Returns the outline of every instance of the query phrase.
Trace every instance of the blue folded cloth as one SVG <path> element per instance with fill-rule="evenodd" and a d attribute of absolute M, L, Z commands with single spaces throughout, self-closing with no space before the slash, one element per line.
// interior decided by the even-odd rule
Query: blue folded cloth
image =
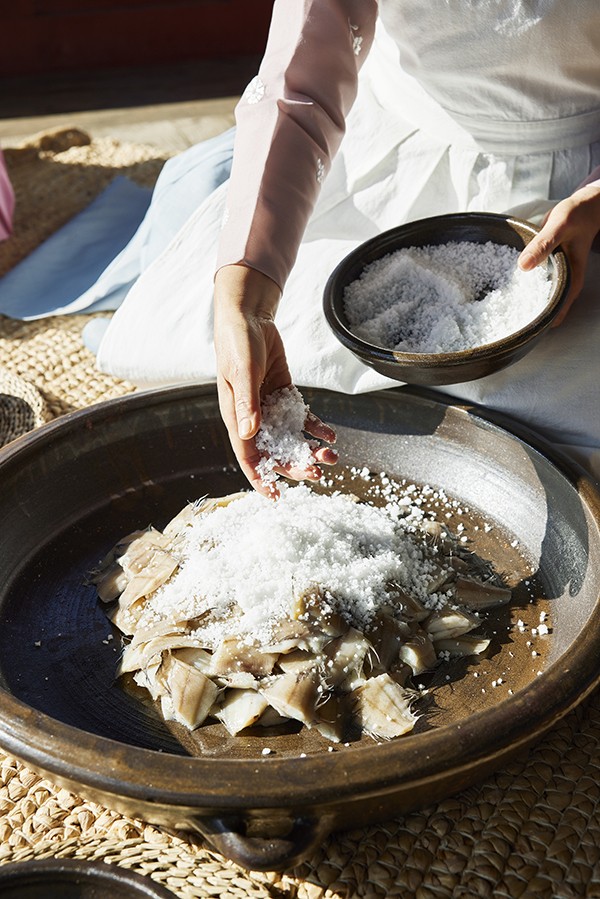
<path fill-rule="evenodd" d="M 120 176 L 86 209 L 57 232 L 0 281 L 0 313 L 19 319 L 34 319 L 59 314 L 117 309 L 139 276 L 164 250 L 190 216 L 214 190 L 228 178 L 231 167 L 235 129 L 232 128 L 169 159 L 162 168 L 153 193 Z M 95 351 L 107 322 L 91 322 L 84 338 Z"/>
<path fill-rule="evenodd" d="M 79 311 L 87 312 L 117 308 L 138 272 L 134 272 L 120 284 L 113 284 L 114 290 L 95 302 L 86 293 L 94 284 L 100 275 L 130 241 L 135 234 L 150 205 L 152 190 L 138 185 L 119 175 L 89 206 L 56 232 L 0 280 L 0 313 L 15 318 L 26 320 Z"/>

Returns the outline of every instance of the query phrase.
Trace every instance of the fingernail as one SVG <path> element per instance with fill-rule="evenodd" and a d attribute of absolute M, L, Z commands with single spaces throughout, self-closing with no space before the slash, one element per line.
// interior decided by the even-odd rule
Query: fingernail
<path fill-rule="evenodd" d="M 522 253 L 518 260 L 519 266 L 524 270 L 528 270 L 535 267 L 535 257 L 530 253 Z"/>
<path fill-rule="evenodd" d="M 241 439 L 247 439 L 251 436 L 252 430 L 252 426 L 251 422 L 249 418 L 242 418 L 238 423 L 238 432 Z"/>

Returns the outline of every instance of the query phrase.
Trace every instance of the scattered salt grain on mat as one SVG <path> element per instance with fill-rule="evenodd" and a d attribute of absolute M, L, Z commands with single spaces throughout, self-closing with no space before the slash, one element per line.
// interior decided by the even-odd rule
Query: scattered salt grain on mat
<path fill-rule="evenodd" d="M 264 456 L 255 468 L 265 486 L 273 485 L 277 478 L 275 467 L 289 466 L 293 468 L 305 469 L 315 464 L 311 448 L 304 435 L 304 426 L 309 410 L 299 390 L 294 385 L 276 391 L 264 398 L 261 408 L 262 422 L 255 439 L 256 447 Z"/>
<path fill-rule="evenodd" d="M 520 330 L 539 315 L 547 304 L 551 289 L 547 267 L 541 266 L 525 273 L 517 265 L 519 250 L 496 243 L 451 242 L 437 246 L 403 248 L 366 266 L 360 277 L 346 288 L 344 296 L 345 313 L 351 330 L 359 337 L 375 345 L 403 352 L 439 353 L 460 351 L 494 342 Z"/>

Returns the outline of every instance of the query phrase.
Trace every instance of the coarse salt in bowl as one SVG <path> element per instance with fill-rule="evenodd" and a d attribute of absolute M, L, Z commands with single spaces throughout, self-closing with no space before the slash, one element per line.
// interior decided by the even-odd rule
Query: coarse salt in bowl
<path fill-rule="evenodd" d="M 504 368 L 524 356 L 549 327 L 567 298 L 570 277 L 567 259 L 562 249 L 554 250 L 546 263 L 529 272 L 522 272 L 515 263 L 520 252 L 539 230 L 531 223 L 508 216 L 486 213 L 456 213 L 418 220 L 380 234 L 356 248 L 337 266 L 326 284 L 323 307 L 328 322 L 338 340 L 366 364 L 386 376 L 407 383 L 434 386 L 477 379 Z"/>

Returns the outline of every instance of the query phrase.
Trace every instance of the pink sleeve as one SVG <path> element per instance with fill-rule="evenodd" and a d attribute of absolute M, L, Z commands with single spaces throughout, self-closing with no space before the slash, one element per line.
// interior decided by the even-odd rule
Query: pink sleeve
<path fill-rule="evenodd" d="M 14 208 L 14 196 L 13 192 L 6 169 L 2 152 L 0 150 L 0 241 L 6 238 L 12 233 L 12 219 Z"/>
<path fill-rule="evenodd" d="M 293 265 L 302 236 L 322 183 L 344 134 L 345 118 L 356 96 L 358 71 L 371 46 L 377 15 L 377 0 L 276 0 L 266 51 L 257 76 L 248 86 L 236 108 L 236 137 L 225 219 L 220 241 L 217 267 L 238 262 L 259 270 L 283 287 Z"/>
<path fill-rule="evenodd" d="M 588 185 L 600 186 L 600 166 L 595 168 L 579 186 L 582 187 Z"/>

